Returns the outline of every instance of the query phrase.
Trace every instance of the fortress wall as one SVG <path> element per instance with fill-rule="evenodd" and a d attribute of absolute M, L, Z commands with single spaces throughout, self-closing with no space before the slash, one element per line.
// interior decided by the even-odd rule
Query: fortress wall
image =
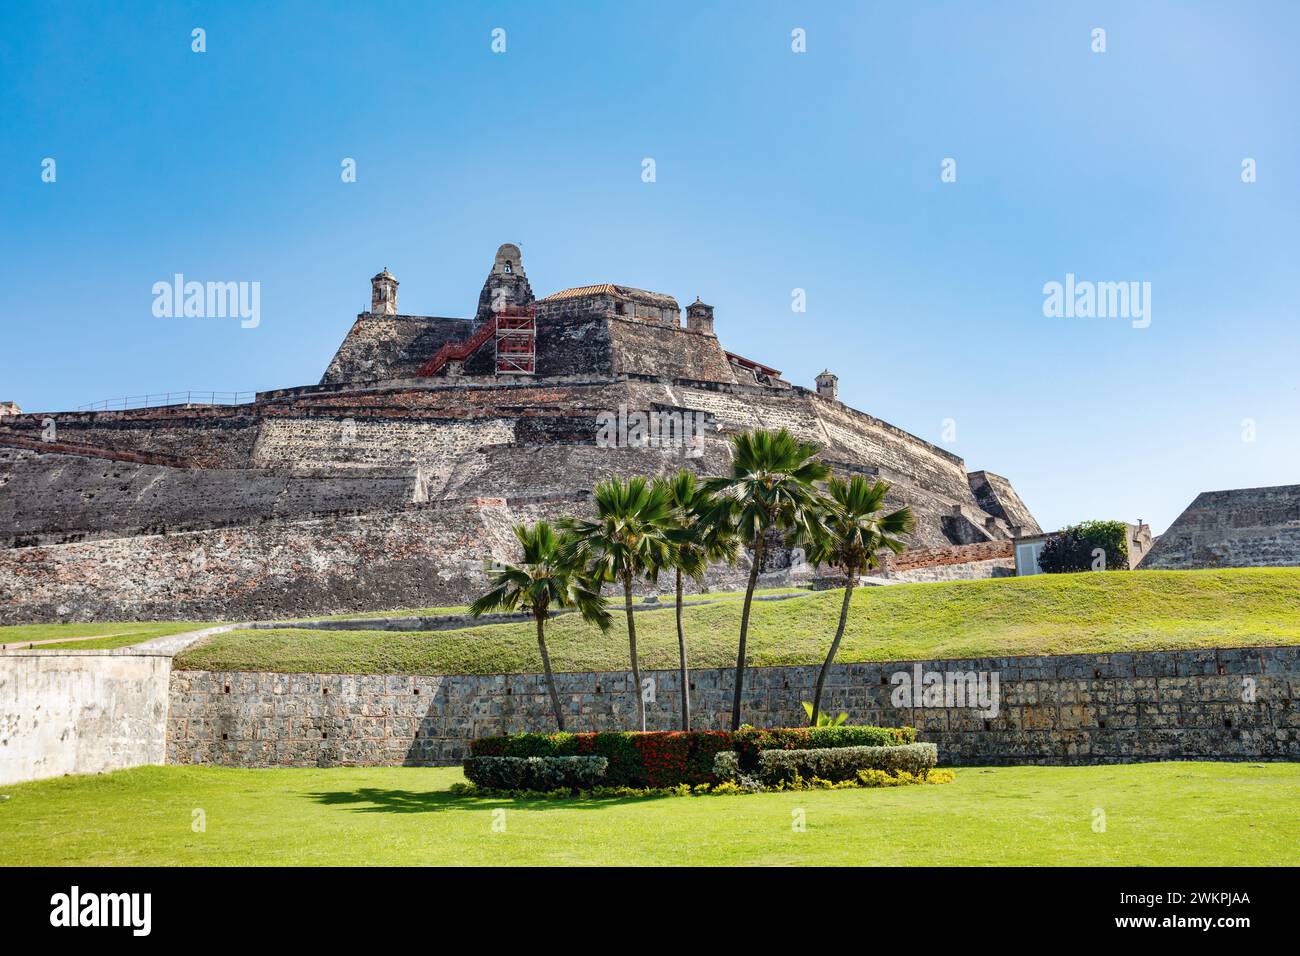
<path fill-rule="evenodd" d="M 851 723 L 918 727 L 920 739 L 937 743 L 941 765 L 1089 764 L 1159 760 L 1300 760 L 1300 710 L 1292 704 L 1300 690 L 1300 647 L 1278 647 L 836 665 L 830 671 L 823 701 L 827 713 L 848 712 Z M 168 763 L 250 767 L 453 764 L 466 757 L 471 739 L 505 733 L 552 731 L 555 727 L 543 678 L 537 674 L 445 676 L 296 674 L 176 670 L 172 673 L 167 733 Z M 556 685 L 572 732 L 628 730 L 637 719 L 627 672 L 556 674 Z M 742 719 L 757 726 L 800 726 L 805 720 L 800 702 L 810 699 L 818 667 L 750 667 L 742 699 Z M 910 706 L 911 700 L 894 697 L 900 682 L 916 676 L 985 674 L 985 690 L 998 675 L 997 713 L 963 700 L 946 706 Z M 733 669 L 693 669 L 693 725 L 697 730 L 729 727 Z M 646 712 L 650 730 L 677 730 L 679 685 L 676 671 L 646 671 L 657 691 Z"/>
<path fill-rule="evenodd" d="M 470 335 L 470 320 L 440 317 L 362 313 L 356 320 L 337 351 L 321 380 L 321 384 L 330 384 L 404 378 L 413 374 L 447 342 L 462 340 Z"/>
<path fill-rule="evenodd" d="M 1300 566 L 1300 485 L 1202 492 L 1159 538 L 1140 564 L 1140 568 L 1173 570 L 1218 567 Z"/>
<path fill-rule="evenodd" d="M 1004 520 L 1010 525 L 1019 527 L 1022 535 L 1033 535 L 1041 533 L 1040 527 L 1007 479 L 987 471 L 971 472 L 968 477 L 972 491 L 980 508 L 986 512 Z"/>
<path fill-rule="evenodd" d="M 448 486 L 448 493 L 464 494 L 470 486 L 485 494 L 515 496 L 525 488 L 544 495 L 581 494 L 586 499 L 597 481 L 612 477 L 628 478 L 638 475 L 669 475 L 681 468 L 697 470 L 702 474 L 715 473 L 726 465 L 723 457 L 727 451 L 720 440 L 715 439 L 706 446 L 706 456 L 702 459 L 689 457 L 681 450 L 642 448 L 605 449 L 592 444 L 569 446 L 537 446 L 522 456 L 507 449 L 491 449 L 484 455 L 481 472 L 471 477 L 465 486 L 453 483 Z"/>
<path fill-rule="evenodd" d="M 436 503 L 400 511 L 270 522 L 251 526 L 0 551 L 0 624 L 58 621 L 182 619 L 257 619 L 382 608 L 416 607 L 457 603 L 486 584 L 482 562 L 490 556 L 513 556 L 516 545 L 509 527 L 557 505 L 486 500 Z"/>
<path fill-rule="evenodd" d="M 685 379 L 733 384 L 736 379 L 725 353 L 716 337 L 680 327 L 612 317 L 608 320 L 613 356 L 613 369 L 616 373 L 652 375 L 672 379 Z"/>
<path fill-rule="evenodd" d="M 183 459 L 199 467 L 236 468 L 248 465 L 259 426 L 259 412 L 253 405 L 234 406 L 167 406 L 125 411 L 93 412 L 63 412 L 5 418 L 5 428 L 29 437 L 41 440 L 50 434 L 45 420 L 53 420 L 53 441 L 106 449 L 154 454 Z"/>
<path fill-rule="evenodd" d="M 581 316 L 571 313 L 564 317 L 548 313 L 539 307 L 536 329 L 537 372 L 539 376 L 613 376 L 614 362 L 610 323 L 601 315 Z M 476 366 L 475 370 L 480 373 L 491 370 Z"/>
<path fill-rule="evenodd" d="M 425 463 L 446 468 L 453 468 L 457 459 L 485 447 L 515 443 L 514 421 L 501 419 L 418 421 L 348 416 L 304 418 L 271 417 L 267 419 L 254 449 L 253 462 L 260 467 L 291 466 L 312 467 L 337 464 L 360 465 L 411 465 Z"/>
<path fill-rule="evenodd" d="M 412 500 L 416 480 L 413 468 L 346 470 L 305 474 L 284 470 L 273 473 L 254 470 L 181 469 L 114 461 L 95 457 L 0 451 L 0 547 L 58 544 L 79 540 L 251 524 L 273 518 L 404 506 Z"/>

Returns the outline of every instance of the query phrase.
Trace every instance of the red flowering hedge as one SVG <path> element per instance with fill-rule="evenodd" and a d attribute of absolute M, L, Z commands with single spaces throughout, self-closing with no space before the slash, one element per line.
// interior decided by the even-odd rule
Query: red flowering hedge
<path fill-rule="evenodd" d="M 747 727 L 733 734 L 725 731 L 564 733 L 548 734 L 531 733 L 481 738 L 471 743 L 472 757 L 603 756 L 609 762 L 602 783 L 607 786 L 658 787 L 715 782 L 712 773 L 714 757 L 719 752 L 734 750 L 740 754 L 741 767 L 747 771 L 757 767 L 759 751 L 858 746 L 891 746 L 915 742 L 915 728 L 841 727 L 756 729 Z"/>
<path fill-rule="evenodd" d="M 712 781 L 713 758 L 718 752 L 731 749 L 731 735 L 724 732 L 633 732 L 527 734 L 482 738 L 471 742 L 471 754 L 476 757 L 495 756 L 523 757 L 536 756 L 603 756 L 609 762 L 602 783 L 607 786 L 666 787 L 684 783 L 693 785 Z"/>

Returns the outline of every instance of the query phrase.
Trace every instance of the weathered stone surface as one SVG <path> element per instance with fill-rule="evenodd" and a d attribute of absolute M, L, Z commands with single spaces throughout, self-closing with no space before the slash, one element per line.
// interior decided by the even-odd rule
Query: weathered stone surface
<path fill-rule="evenodd" d="M 1181 570 L 1198 568 L 1288 566 L 1300 565 L 1300 485 L 1202 492 L 1157 540 L 1138 567 L 1145 569 Z"/>
<path fill-rule="evenodd" d="M 171 658 L 169 654 L 101 651 L 63 652 L 33 650 L 0 652 L 0 785 L 73 773 L 99 773 L 138 765 L 164 763 Z"/>
<path fill-rule="evenodd" d="M 917 726 L 924 739 L 938 744 L 941 764 L 1083 764 L 1165 759 L 1300 760 L 1300 647 L 1274 647 L 1139 653 L 839 665 L 831 670 L 823 709 L 849 712 L 852 723 Z M 177 671 L 172 674 L 168 738 L 168 762 L 254 766 L 316 766 L 456 763 L 466 755 L 470 739 L 486 735 L 555 729 L 543 676 L 535 674 L 442 677 Z M 569 731 L 631 730 L 636 718 L 628 672 L 556 674 Z M 804 721 L 801 701 L 810 699 L 817 667 L 752 668 L 747 674 L 742 719 L 757 726 L 798 726 Z M 911 677 L 918 662 L 924 674 L 998 674 L 998 714 L 989 717 L 977 707 L 895 707 L 895 673 Z M 728 727 L 734 674 L 730 668 L 692 671 L 694 728 L 720 729 Z M 647 713 L 650 730 L 678 729 L 677 671 L 645 671 L 656 685 Z"/>

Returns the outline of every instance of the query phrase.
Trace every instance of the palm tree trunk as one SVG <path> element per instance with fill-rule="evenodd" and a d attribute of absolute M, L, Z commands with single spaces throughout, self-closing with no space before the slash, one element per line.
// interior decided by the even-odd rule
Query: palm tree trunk
<path fill-rule="evenodd" d="M 744 673 L 745 669 L 747 636 L 753 595 L 756 585 L 762 558 L 764 533 L 760 531 L 753 544 L 753 559 L 743 606 L 740 634 L 734 684 L 735 684 L 731 720 L 731 731 L 737 731 L 740 726 Z"/>
<path fill-rule="evenodd" d="M 545 611 L 541 614 L 536 616 L 537 639 L 547 686 L 557 725 L 560 732 L 565 729 L 563 712 L 553 676 L 544 636 Z"/>
<path fill-rule="evenodd" d="M 629 641 L 630 657 L 634 685 L 634 689 L 640 728 L 642 732 L 646 732 L 646 715 L 638 659 L 633 604 L 631 574 L 624 574 L 625 606 Z"/>
<path fill-rule="evenodd" d="M 679 567 L 676 572 L 676 622 L 679 647 L 679 677 L 681 688 L 681 730 L 690 731 L 690 705 L 689 678 L 686 646 L 683 625 L 683 574 Z"/>
<path fill-rule="evenodd" d="M 850 605 L 851 596 L 856 582 L 857 572 L 852 570 L 847 577 L 841 612 L 836 633 L 827 656 L 817 678 L 812 704 L 812 711 L 810 719 L 810 727 L 816 727 L 820 710 L 820 703 L 826 678 L 834 660 L 844 632 Z"/>

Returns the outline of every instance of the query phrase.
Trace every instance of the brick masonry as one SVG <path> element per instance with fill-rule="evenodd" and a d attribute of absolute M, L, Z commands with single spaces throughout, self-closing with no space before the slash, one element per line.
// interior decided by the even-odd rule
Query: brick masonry
<path fill-rule="evenodd" d="M 1014 559 L 1013 542 L 1008 539 L 967 545 L 922 549 L 912 549 L 898 555 L 884 553 L 883 558 L 883 569 L 887 572 L 902 572 L 925 568 L 1000 559 Z"/>
<path fill-rule="evenodd" d="M 844 665 L 835 667 L 826 690 L 826 710 L 848 712 L 853 723 L 917 726 L 925 740 L 937 743 L 944 764 L 1069 764 L 1171 759 L 1300 760 L 1300 646 Z M 226 673 L 181 670 L 172 672 L 166 753 L 170 763 L 250 766 L 420 765 L 458 763 L 473 738 L 494 734 L 554 729 L 541 675 L 443 676 Z M 635 718 L 626 672 L 557 674 L 557 684 L 572 731 L 631 729 Z M 998 714 L 988 718 L 973 708 L 894 707 L 894 674 L 912 675 L 918 662 L 924 673 L 997 673 L 1000 695 Z M 817 674 L 815 667 L 764 667 L 748 671 L 742 719 L 758 726 L 797 725 Z M 695 728 L 723 728 L 729 718 L 732 670 L 706 669 L 692 672 Z M 657 690 L 648 712 L 651 729 L 676 729 L 677 685 L 674 671 L 649 671 Z"/>

